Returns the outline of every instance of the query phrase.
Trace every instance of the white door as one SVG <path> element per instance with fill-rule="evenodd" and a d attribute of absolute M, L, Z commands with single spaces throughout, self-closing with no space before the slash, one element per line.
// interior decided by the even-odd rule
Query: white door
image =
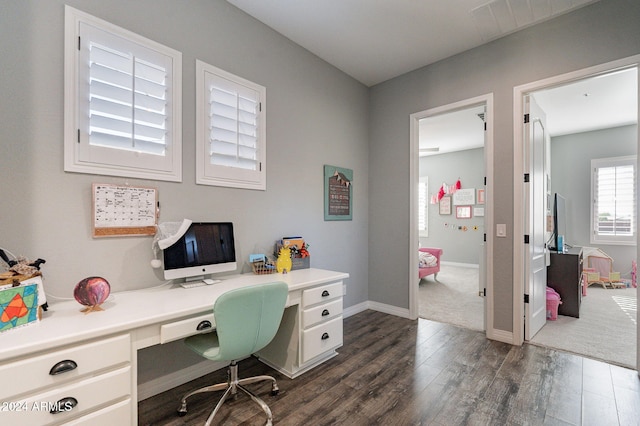
<path fill-rule="evenodd" d="M 544 113 L 538 106 L 530 94 L 525 99 L 525 146 L 524 155 L 525 173 L 524 179 L 525 209 L 525 235 L 524 240 L 526 256 L 524 269 L 525 279 L 525 301 L 528 296 L 528 303 L 525 303 L 525 339 L 530 340 L 546 324 L 546 276 L 547 258 L 545 245 L 546 211 L 545 165 L 546 153 L 546 118 Z"/>

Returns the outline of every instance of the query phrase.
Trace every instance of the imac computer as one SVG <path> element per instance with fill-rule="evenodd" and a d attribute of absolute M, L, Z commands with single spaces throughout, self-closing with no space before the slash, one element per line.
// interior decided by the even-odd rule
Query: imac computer
<path fill-rule="evenodd" d="M 175 242 L 163 249 L 163 263 L 164 279 L 169 280 L 176 280 L 184 278 L 186 282 L 202 280 L 205 275 L 231 271 L 235 271 L 237 267 L 234 238 L 233 226 L 232 222 L 191 222 L 185 224 Z"/>

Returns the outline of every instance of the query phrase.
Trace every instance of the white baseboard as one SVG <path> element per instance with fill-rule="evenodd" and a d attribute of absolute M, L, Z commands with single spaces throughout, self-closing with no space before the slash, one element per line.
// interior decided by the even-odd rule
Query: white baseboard
<path fill-rule="evenodd" d="M 409 310 L 404 308 L 400 308 L 395 306 L 384 304 L 377 302 L 369 301 L 369 309 L 393 315 L 404 318 L 410 319 Z"/>
<path fill-rule="evenodd" d="M 212 362 L 204 359 L 203 361 L 185 368 L 151 380 L 147 382 L 138 384 L 138 401 L 151 397 L 188 382 L 225 367 L 229 363 L 219 362 Z"/>
<path fill-rule="evenodd" d="M 462 263 L 458 262 L 443 261 L 442 260 L 441 265 L 450 266 L 462 267 L 479 269 L 479 264 Z"/>
<path fill-rule="evenodd" d="M 364 311 L 368 309 L 369 309 L 369 303 L 368 301 L 366 302 L 362 302 L 344 309 L 343 312 L 343 317 L 346 318 Z"/>

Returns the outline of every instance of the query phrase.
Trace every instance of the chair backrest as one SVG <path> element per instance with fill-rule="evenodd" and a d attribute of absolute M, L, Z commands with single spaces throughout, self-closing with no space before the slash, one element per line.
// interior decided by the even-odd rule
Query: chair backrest
<path fill-rule="evenodd" d="M 609 258 L 597 256 L 588 256 L 588 267 L 595 269 L 599 273 L 600 277 L 608 278 L 611 271 L 612 273 L 612 260 Z"/>
<path fill-rule="evenodd" d="M 279 327 L 283 314 L 288 292 L 288 284 L 281 282 L 263 284 L 250 286 L 228 291 L 217 299 L 214 306 L 214 315 L 221 359 L 235 360 L 248 356 L 266 346 L 274 337 Z"/>

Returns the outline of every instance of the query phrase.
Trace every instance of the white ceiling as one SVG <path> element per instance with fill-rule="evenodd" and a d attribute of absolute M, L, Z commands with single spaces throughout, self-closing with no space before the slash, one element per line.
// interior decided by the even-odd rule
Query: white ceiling
<path fill-rule="evenodd" d="M 478 46 L 487 42 L 594 2 L 598 0 L 351 0 L 227 0 L 227 1 L 364 84 L 371 86 Z"/>
<path fill-rule="evenodd" d="M 536 92 L 532 95 L 546 115 L 547 130 L 552 137 L 637 123 L 638 106 L 637 93 L 637 67 L 625 70 L 589 78 L 565 85 Z M 419 145 L 422 150 L 421 155 L 432 155 L 482 147 L 484 143 L 483 123 L 477 116 L 484 112 L 484 107 L 474 107 L 426 118 L 420 121 L 420 140 Z"/>
<path fill-rule="evenodd" d="M 367 86 L 371 86 L 473 48 L 506 35 L 593 3 L 597 0 L 228 0 L 227 1 Z M 549 133 L 556 135 L 609 127 L 634 122 L 637 115 L 637 90 L 629 89 L 636 86 L 637 77 L 628 75 L 589 79 L 566 88 L 559 88 L 536 94 L 536 99 L 547 113 Z M 472 134 L 477 126 L 483 126 L 475 111 L 459 111 L 450 115 L 428 119 L 435 126 L 427 133 L 436 141 L 440 153 L 452 150 L 468 149 L 482 143 Z M 426 142 L 421 140 L 420 147 L 425 147 Z M 445 134 L 444 129 L 455 129 Z M 472 144 L 459 145 L 464 141 Z"/>

